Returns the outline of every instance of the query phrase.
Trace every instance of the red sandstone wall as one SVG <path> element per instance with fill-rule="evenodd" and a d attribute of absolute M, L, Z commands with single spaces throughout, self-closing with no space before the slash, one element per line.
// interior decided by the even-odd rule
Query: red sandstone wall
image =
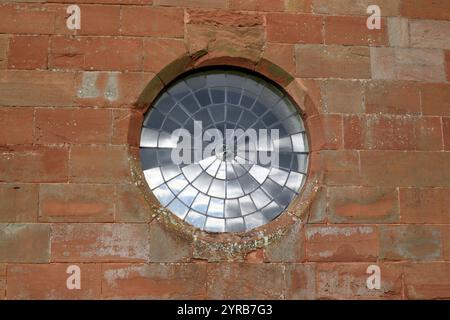
<path fill-rule="evenodd" d="M 276 299 L 363 298 L 399 299 L 450 298 L 450 0 L 116 0 L 32 1 L 3 1 L 0 5 L 0 299 L 121 298 L 272 298 Z M 311 173 L 318 177 L 307 205 L 297 207 L 297 212 L 271 225 L 289 225 L 278 239 L 244 249 L 225 245 L 246 238 L 204 235 L 193 230 L 185 232 L 167 221 L 136 184 L 129 167 L 143 109 L 167 81 L 189 68 L 220 63 L 238 65 L 259 71 L 284 86 L 294 96 L 301 95 L 312 146 Z M 82 18 L 81 31 L 69 31 L 66 27 L 67 5 L 80 3 Z M 383 18 L 381 31 L 366 29 L 367 5 L 379 4 Z M 81 267 L 82 290 L 66 289 L 66 267 L 75 264 Z M 368 290 L 366 268 L 375 263 L 382 270 L 382 289 Z"/>

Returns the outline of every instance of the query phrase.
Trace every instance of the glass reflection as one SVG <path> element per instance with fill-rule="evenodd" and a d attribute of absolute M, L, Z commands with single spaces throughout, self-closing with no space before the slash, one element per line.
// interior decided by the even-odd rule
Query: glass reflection
<path fill-rule="evenodd" d="M 309 149 L 304 126 L 295 106 L 283 92 L 271 84 L 252 75 L 236 71 L 215 70 L 194 73 L 172 84 L 161 94 L 145 117 L 141 134 L 141 159 L 144 176 L 151 190 L 160 203 L 189 224 L 208 232 L 243 232 L 259 227 L 276 218 L 289 206 L 305 182 L 308 165 Z M 245 135 L 236 136 L 236 144 L 225 141 L 222 149 L 205 158 L 195 159 L 198 150 L 203 151 L 211 138 L 211 134 L 205 134 L 206 130 L 217 129 L 224 137 L 227 129 L 238 129 L 244 132 L 248 129 L 277 129 L 277 138 L 265 137 L 256 144 L 249 144 Z M 187 152 L 195 161 L 191 163 L 175 164 L 171 153 L 181 141 L 171 136 L 176 129 L 186 129 L 191 135 L 191 149 Z M 262 157 L 263 153 L 270 154 L 277 151 L 279 156 L 277 163 L 267 162 Z M 194 137 L 195 121 L 202 121 L 202 130 Z M 194 148 L 194 141 L 199 137 L 204 140 Z"/>

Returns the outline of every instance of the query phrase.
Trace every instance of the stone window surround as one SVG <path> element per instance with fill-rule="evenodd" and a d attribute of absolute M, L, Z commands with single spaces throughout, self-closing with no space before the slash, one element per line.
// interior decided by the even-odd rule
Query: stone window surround
<path fill-rule="evenodd" d="M 128 147 L 130 168 L 133 182 L 138 186 L 148 205 L 149 215 L 160 221 L 168 232 L 173 232 L 179 237 L 193 241 L 195 246 L 207 256 L 213 257 L 217 255 L 233 257 L 237 255 L 244 255 L 274 242 L 280 241 L 289 234 L 291 229 L 307 222 L 313 203 L 322 187 L 323 173 L 315 162 L 319 150 L 314 150 L 314 140 L 323 135 L 324 129 L 320 123 L 313 131 L 309 129 L 307 119 L 318 115 L 318 105 L 303 79 L 297 79 L 277 65 L 264 58 L 254 61 L 238 57 L 218 57 L 210 52 L 206 54 L 202 53 L 182 56 L 165 67 L 150 81 L 133 107 L 133 111 L 128 132 Z M 243 70 L 247 69 L 278 84 L 290 97 L 300 109 L 299 112 L 303 119 L 308 136 L 308 143 L 311 149 L 307 179 L 299 195 L 280 217 L 263 226 L 245 233 L 210 233 L 197 229 L 178 218 L 167 209 L 161 206 L 151 191 L 146 182 L 141 168 L 139 152 L 140 132 L 145 114 L 160 92 L 168 84 L 192 70 L 206 67 L 229 67 Z"/>

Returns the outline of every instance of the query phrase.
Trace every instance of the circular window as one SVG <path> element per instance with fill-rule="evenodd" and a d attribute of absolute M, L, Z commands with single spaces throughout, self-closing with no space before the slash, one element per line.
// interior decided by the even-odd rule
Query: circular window
<path fill-rule="evenodd" d="M 140 151 L 142 168 L 148 185 L 161 204 L 183 220 L 200 229 L 211 232 L 244 232 L 263 225 L 278 217 L 288 206 L 300 190 L 306 178 L 308 158 L 308 144 L 304 126 L 297 110 L 287 95 L 274 85 L 263 79 L 240 71 L 222 70 L 212 70 L 193 73 L 176 81 L 165 89 L 156 100 L 145 117 L 141 135 Z"/>

